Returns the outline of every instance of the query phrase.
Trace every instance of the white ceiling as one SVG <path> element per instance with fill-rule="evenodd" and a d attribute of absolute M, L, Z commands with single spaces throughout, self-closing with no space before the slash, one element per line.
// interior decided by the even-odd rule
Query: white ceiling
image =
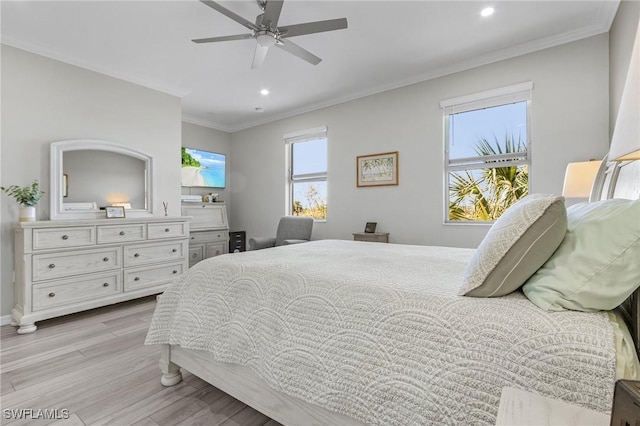
<path fill-rule="evenodd" d="M 291 40 L 323 59 L 319 65 L 313 66 L 279 49 L 271 48 L 263 66 L 256 70 L 250 69 L 256 41 L 246 40 L 204 44 L 191 43 L 190 39 L 247 33 L 247 29 L 196 0 L 162 1 L 1 1 L 2 43 L 26 50 L 182 97 L 183 120 L 227 131 L 235 131 L 296 114 L 575 40 L 608 31 L 618 6 L 618 0 L 556 1 L 511 1 L 489 0 L 463 1 L 373 1 L 285 0 L 279 26 L 344 17 L 348 19 L 348 29 L 296 37 Z M 261 11 L 254 0 L 219 2 L 224 6 L 252 22 Z M 494 6 L 495 14 L 483 19 L 479 11 L 486 6 Z M 271 91 L 267 97 L 259 93 L 263 87 Z M 265 108 L 263 113 L 256 113 L 255 107 Z"/>

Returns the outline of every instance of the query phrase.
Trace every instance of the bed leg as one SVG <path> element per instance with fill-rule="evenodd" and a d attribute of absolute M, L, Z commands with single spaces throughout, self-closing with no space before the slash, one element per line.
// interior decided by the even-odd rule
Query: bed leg
<path fill-rule="evenodd" d="M 179 366 L 171 362 L 171 349 L 170 345 L 163 345 L 161 353 L 160 364 L 160 368 L 162 372 L 161 383 L 164 386 L 173 386 L 179 383 L 182 379 L 181 371 Z"/>

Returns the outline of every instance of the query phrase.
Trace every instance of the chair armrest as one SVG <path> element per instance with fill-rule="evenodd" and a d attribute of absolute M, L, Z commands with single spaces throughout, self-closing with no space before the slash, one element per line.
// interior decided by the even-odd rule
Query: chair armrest
<path fill-rule="evenodd" d="M 248 239 L 249 246 L 249 250 L 255 250 L 268 248 L 275 247 L 276 238 L 268 237 L 253 237 Z"/>
<path fill-rule="evenodd" d="M 282 245 L 286 245 L 297 244 L 307 242 L 310 240 L 298 239 L 286 239 L 285 241 L 284 239 Z"/>

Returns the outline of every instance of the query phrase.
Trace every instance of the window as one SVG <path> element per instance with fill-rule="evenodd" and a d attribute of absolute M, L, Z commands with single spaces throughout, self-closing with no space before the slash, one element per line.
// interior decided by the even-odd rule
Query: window
<path fill-rule="evenodd" d="M 292 215 L 312 217 L 316 220 L 326 220 L 327 214 L 327 144 L 326 127 L 285 135 L 287 150 L 288 177 L 287 200 L 287 214 Z"/>
<path fill-rule="evenodd" d="M 445 169 L 445 222 L 479 222 L 494 221 L 511 205 L 529 193 L 530 151 L 529 114 L 533 84 L 529 82 L 474 95 L 457 98 L 441 102 L 444 115 Z"/>

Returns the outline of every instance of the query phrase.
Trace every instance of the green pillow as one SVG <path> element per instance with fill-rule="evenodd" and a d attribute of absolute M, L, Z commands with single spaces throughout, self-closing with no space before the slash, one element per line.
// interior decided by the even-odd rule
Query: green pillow
<path fill-rule="evenodd" d="M 577 204 L 568 208 L 568 222 L 566 236 L 554 254 L 527 282 L 523 287 L 524 294 L 535 304 L 543 309 L 552 311 L 573 310 L 588 312 L 613 309 L 622 303 L 640 284 L 640 200 L 611 199 L 598 202 Z"/>

